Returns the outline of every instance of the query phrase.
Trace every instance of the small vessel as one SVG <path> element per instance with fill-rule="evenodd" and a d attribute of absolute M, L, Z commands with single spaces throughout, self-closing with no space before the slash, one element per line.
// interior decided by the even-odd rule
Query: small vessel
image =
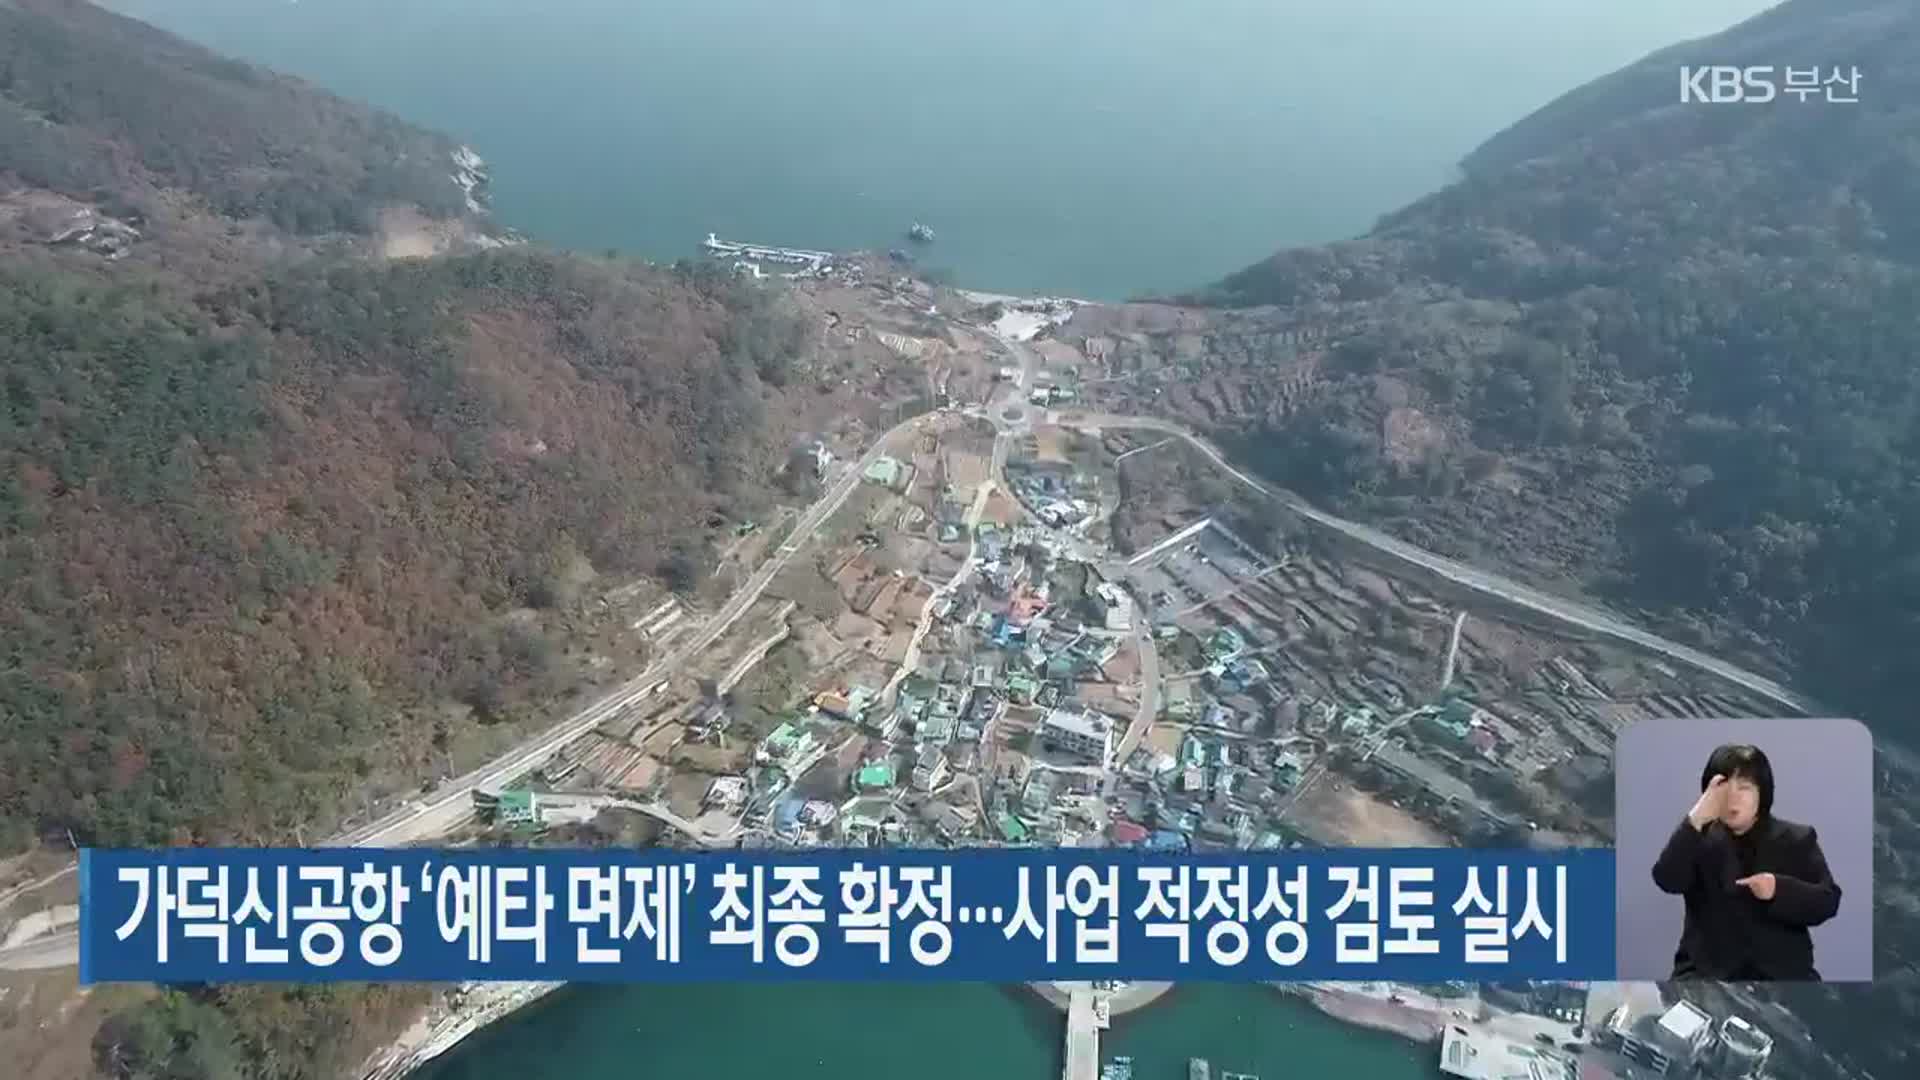
<path fill-rule="evenodd" d="M 1132 1080 L 1132 1059 L 1127 1056 L 1117 1056 L 1102 1069 L 1101 1080 Z"/>
<path fill-rule="evenodd" d="M 908 236 L 914 241 L 920 243 L 932 243 L 935 238 L 935 233 L 930 227 L 920 222 L 915 222 L 908 231 Z"/>
<path fill-rule="evenodd" d="M 1189 1080 L 1210 1080 L 1210 1064 L 1206 1058 L 1193 1057 L 1189 1059 L 1188 1070 Z"/>

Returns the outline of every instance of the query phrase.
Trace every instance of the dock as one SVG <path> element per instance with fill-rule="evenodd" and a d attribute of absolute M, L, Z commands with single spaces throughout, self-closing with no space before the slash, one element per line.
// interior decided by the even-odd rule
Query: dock
<path fill-rule="evenodd" d="M 1063 1080 L 1099 1080 L 1099 1041 L 1094 992 L 1089 984 L 1080 983 L 1073 985 L 1069 992 L 1068 1020 L 1065 1041 Z"/>
<path fill-rule="evenodd" d="M 815 270 L 835 258 L 831 252 L 745 243 L 719 239 L 715 233 L 709 232 L 701 247 L 716 256 L 802 266 Z"/>

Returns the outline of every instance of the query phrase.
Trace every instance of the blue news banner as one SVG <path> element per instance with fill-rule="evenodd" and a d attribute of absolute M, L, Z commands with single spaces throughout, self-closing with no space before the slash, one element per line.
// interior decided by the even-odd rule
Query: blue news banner
<path fill-rule="evenodd" d="M 796 979 L 1103 980 L 1605 980 L 1614 975 L 1613 853 L 1607 849 L 1495 852 L 1446 849 L 1358 849 L 1190 855 L 1101 850 L 835 850 L 682 854 L 616 850 L 228 849 L 84 850 L 81 861 L 80 963 L 82 982 L 420 981 L 510 980 L 603 982 Z"/>

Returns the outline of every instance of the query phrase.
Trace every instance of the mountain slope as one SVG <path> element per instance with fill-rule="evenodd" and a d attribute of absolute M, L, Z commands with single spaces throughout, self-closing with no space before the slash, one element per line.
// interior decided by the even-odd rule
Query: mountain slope
<path fill-rule="evenodd" d="M 725 590 L 711 570 L 720 538 L 800 497 L 785 470 L 801 431 L 861 438 L 865 422 L 922 402 L 928 378 L 860 334 L 860 311 L 821 312 L 805 296 L 744 281 L 707 263 L 667 268 L 504 246 L 484 216 L 484 174 L 459 143 L 74 0 L 0 0 L 0 860 L 34 844 L 285 843 L 325 833 L 379 801 L 403 799 L 645 663 L 648 650 L 602 596 Z M 50 975 L 0 1008 L 0 1056 L 27 1076 L 191 1076 L 335 1077 L 401 1031 L 431 996 L 429 987 L 234 987 L 86 996 Z"/>
<path fill-rule="evenodd" d="M 572 567 L 627 577 L 658 572 L 678 553 L 701 551 L 701 521 L 754 517 L 767 502 L 787 406 L 770 382 L 813 335 L 756 291 L 644 268 L 515 253 L 288 274 L 182 307 L 159 295 L 67 277 L 0 271 L 0 598 L 0 634 L 9 644 L 0 679 L 0 818 L 102 842 L 263 841 L 327 819 L 377 765 L 430 762 L 432 730 L 394 707 L 455 697 L 494 712 L 523 692 L 549 696 L 565 681 L 544 623 L 503 618 L 512 608 L 552 608 Z"/>
<path fill-rule="evenodd" d="M 224 58 L 170 35 L 79 0 L 13 0 L 0 6 L 0 177 L 85 199 L 100 193 L 145 212 L 156 188 L 190 193 L 219 215 L 264 218 L 293 233 L 369 232 L 381 206 L 414 205 L 435 218 L 470 212 L 454 141 L 404 124 L 390 115 L 333 97 L 304 83 Z"/>
<path fill-rule="evenodd" d="M 1680 67 L 1701 65 L 1822 67 L 1822 80 L 1835 68 L 1861 67 L 1865 76 L 1860 97 L 1877 105 L 1911 98 L 1915 30 L 1910 5 L 1894 0 L 1827 0 L 1818 4 L 1784 3 L 1709 38 L 1677 44 L 1574 90 L 1486 141 L 1461 163 L 1469 175 L 1485 176 L 1532 159 L 1547 157 L 1584 142 L 1604 144 L 1618 137 L 1623 147 L 1645 136 L 1645 124 L 1716 123 L 1703 131 L 1743 132 L 1780 123 L 1764 109 L 1677 107 Z M 1835 142 L 1846 141 L 1854 115 L 1816 114 Z M 1794 127 L 1793 135 L 1802 139 L 1813 132 L 1805 125 Z M 1689 148 L 1705 146 L 1711 136 L 1690 141 Z"/>
<path fill-rule="evenodd" d="M 924 391 L 878 344 L 856 345 L 795 298 L 706 267 L 667 268 L 514 249 L 447 258 L 366 261 L 367 246 L 307 235 L 380 228 L 389 212 L 476 226 L 471 159 L 454 142 L 75 0 L 8 0 L 0 19 L 0 856 L 40 835 L 107 844 L 277 840 L 324 827 L 369 796 L 415 788 L 491 724 L 528 717 L 640 657 L 581 610 L 582 592 L 647 576 L 684 591 L 700 586 L 715 531 L 763 515 L 782 494 L 773 484 L 798 430 L 823 431 Z M 857 352 L 866 393 L 855 406 L 833 397 Z"/>
<path fill-rule="evenodd" d="M 1465 161 L 1465 180 L 1387 217 L 1357 241 L 1275 255 L 1190 300 L 1220 308 L 1203 327 L 1153 335 L 1116 363 L 1142 371 L 1136 396 L 1179 412 L 1282 482 L 1432 547 L 1608 597 L 1723 650 L 1775 664 L 1812 695 L 1867 718 L 1883 744 L 1920 742 L 1909 704 L 1913 649 L 1920 638 L 1920 251 L 1920 7 L 1904 0 L 1790 1 L 1721 35 L 1669 49 L 1573 92 L 1490 140 Z M 1910 759 L 1897 749 L 1884 759 L 1879 809 L 1880 981 L 1876 987 L 1781 991 L 1830 1052 L 1872 1076 L 1912 1075 L 1920 1058 L 1909 1041 L 1886 1037 L 1920 1019 L 1919 822 Z M 1769 104 L 1679 104 L 1681 64 L 1859 67 L 1857 105 L 1783 97 Z"/>
<path fill-rule="evenodd" d="M 1920 492 L 1913 481 L 1920 461 L 1920 372 L 1911 361 L 1920 224 L 1920 14 L 1911 4 L 1856 1 L 1839 5 L 1790 2 L 1719 37 L 1669 50 L 1575 92 L 1487 143 L 1468 160 L 1469 179 L 1386 218 L 1369 237 L 1324 249 L 1285 253 L 1227 279 L 1206 298 L 1226 305 L 1275 304 L 1330 338 L 1328 390 L 1246 445 L 1291 483 L 1405 520 L 1427 538 L 1609 586 L 1625 601 L 1675 614 L 1794 660 L 1815 691 L 1918 735 L 1891 712 L 1903 695 L 1901 642 L 1920 632 Z M 1680 63 L 1782 61 L 1790 55 L 1863 70 L 1858 105 L 1783 99 L 1767 105 L 1677 104 Z M 1411 411 L 1445 432 L 1418 455 L 1388 444 Z"/>

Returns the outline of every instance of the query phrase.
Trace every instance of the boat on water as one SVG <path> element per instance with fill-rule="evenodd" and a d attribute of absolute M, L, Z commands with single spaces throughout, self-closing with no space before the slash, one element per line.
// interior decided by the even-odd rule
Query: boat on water
<path fill-rule="evenodd" d="M 1188 1068 L 1189 1080 L 1210 1080 L 1210 1062 L 1204 1058 L 1195 1057 L 1189 1059 Z"/>
<path fill-rule="evenodd" d="M 1255 1074 L 1229 1071 L 1223 1070 L 1221 1074 L 1221 1080 L 1259 1080 L 1259 1077 Z"/>
<path fill-rule="evenodd" d="M 935 233 L 929 226 L 915 221 L 908 231 L 908 236 L 914 241 L 920 243 L 932 243 L 935 238 Z"/>
<path fill-rule="evenodd" d="M 1131 1080 L 1133 1072 L 1131 1058 L 1127 1056 L 1116 1056 L 1101 1070 L 1101 1080 Z"/>

